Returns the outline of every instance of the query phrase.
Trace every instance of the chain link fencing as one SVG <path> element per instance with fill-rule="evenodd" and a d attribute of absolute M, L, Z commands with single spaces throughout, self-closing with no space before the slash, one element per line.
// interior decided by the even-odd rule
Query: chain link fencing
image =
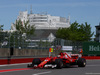
<path fill-rule="evenodd" d="M 74 42 L 69 40 L 59 39 L 57 38 L 52 41 L 48 41 L 48 39 L 46 38 L 37 39 L 33 40 L 28 38 L 31 36 L 27 36 L 24 34 L 13 33 L 1 32 L 0 35 L 0 56 L 4 56 L 2 55 L 8 56 L 10 54 L 9 51 L 10 48 L 13 47 L 15 51 L 14 50 L 14 55 L 17 56 L 24 56 L 39 55 L 43 55 L 41 54 L 46 55 L 48 55 L 49 51 L 49 48 L 53 47 L 54 48 L 54 52 L 51 54 L 55 55 L 53 54 L 57 55 L 60 51 L 61 53 L 62 46 L 72 46 L 72 53 L 78 53 L 80 48 L 81 50 L 82 48 L 82 42 Z"/>

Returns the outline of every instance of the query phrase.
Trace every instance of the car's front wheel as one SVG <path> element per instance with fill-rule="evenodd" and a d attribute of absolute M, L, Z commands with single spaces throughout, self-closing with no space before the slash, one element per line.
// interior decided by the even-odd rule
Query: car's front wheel
<path fill-rule="evenodd" d="M 42 62 L 41 61 L 39 58 L 35 58 L 34 60 L 33 58 L 32 65 L 32 66 L 37 65 L 38 65 Z"/>

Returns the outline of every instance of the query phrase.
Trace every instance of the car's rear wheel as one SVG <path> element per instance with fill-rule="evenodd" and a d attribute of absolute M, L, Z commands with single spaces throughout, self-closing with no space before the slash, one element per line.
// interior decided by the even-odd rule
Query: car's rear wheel
<path fill-rule="evenodd" d="M 77 62 L 79 68 L 80 67 L 85 67 L 86 65 L 86 59 L 82 58 L 79 58 Z"/>
<path fill-rule="evenodd" d="M 61 69 L 63 66 L 63 64 L 62 59 L 57 59 L 56 58 L 55 63 L 57 66 L 56 67 L 57 69 Z"/>

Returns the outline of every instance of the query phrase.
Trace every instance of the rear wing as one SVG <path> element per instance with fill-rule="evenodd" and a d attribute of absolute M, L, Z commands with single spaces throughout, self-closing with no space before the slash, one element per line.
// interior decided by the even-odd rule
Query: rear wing
<path fill-rule="evenodd" d="M 83 54 L 71 54 L 71 57 L 74 58 L 79 58 L 80 57 L 81 59 L 82 55 Z"/>

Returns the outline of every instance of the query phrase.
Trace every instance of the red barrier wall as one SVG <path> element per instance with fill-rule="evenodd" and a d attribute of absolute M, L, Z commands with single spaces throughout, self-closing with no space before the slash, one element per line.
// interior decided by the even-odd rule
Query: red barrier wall
<path fill-rule="evenodd" d="M 10 64 L 22 63 L 26 63 L 33 62 L 31 61 L 35 58 L 22 58 L 18 59 L 13 59 L 9 60 L 9 61 L 8 63 L 8 59 L 0 59 L 0 65 L 7 64 L 9 63 Z M 96 60 L 94 59 L 100 59 L 100 56 L 84 56 L 81 58 L 84 58 L 88 60 L 94 60 L 92 59 Z M 44 60 L 46 58 L 41 58 L 39 59 Z"/>
<path fill-rule="evenodd" d="M 84 56 L 82 57 L 88 60 L 91 59 L 89 60 L 93 59 L 91 60 L 95 59 L 93 60 L 100 59 L 100 56 Z"/>
<path fill-rule="evenodd" d="M 10 64 L 22 63 L 26 63 L 33 62 L 31 61 L 35 58 L 22 58 L 18 59 L 10 59 L 12 60 L 4 59 L 0 59 L 0 65 L 7 64 L 9 63 Z M 46 58 L 41 58 L 39 59 L 44 60 Z"/>
<path fill-rule="evenodd" d="M 8 64 L 8 60 L 6 59 L 0 59 L 0 65 L 7 64 Z"/>

